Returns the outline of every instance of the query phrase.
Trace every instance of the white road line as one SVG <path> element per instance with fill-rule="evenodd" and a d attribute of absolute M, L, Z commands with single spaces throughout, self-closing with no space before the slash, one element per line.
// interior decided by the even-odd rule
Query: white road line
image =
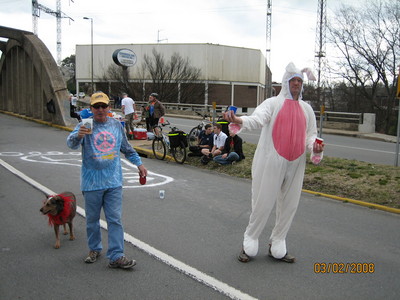
<path fill-rule="evenodd" d="M 140 240 L 139 240 L 127 233 L 124 233 L 124 237 L 125 241 L 140 249 L 146 253 L 173 268 L 199 282 L 227 296 L 232 299 L 257 299 L 232 287 L 227 284 L 200 271 L 184 263 Z M 0 164 L 8 170 L 22 179 L 37 189 L 48 195 L 54 195 L 56 193 L 39 183 L 13 167 L 1 159 L 0 160 Z M 83 217 L 85 217 L 85 210 L 77 205 L 77 213 Z M 100 224 L 103 229 L 107 230 L 107 225 L 104 220 L 100 220 Z"/>
<path fill-rule="evenodd" d="M 371 149 L 364 148 L 354 147 L 344 145 L 330 144 L 328 143 L 325 145 L 329 146 L 345 148 L 357 150 L 368 151 L 373 152 L 384 153 L 391 154 L 395 154 L 395 152 L 379 150 Z"/>

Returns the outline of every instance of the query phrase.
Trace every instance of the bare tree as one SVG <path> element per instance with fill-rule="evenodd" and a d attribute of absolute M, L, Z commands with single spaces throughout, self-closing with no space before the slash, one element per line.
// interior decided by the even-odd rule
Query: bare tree
<path fill-rule="evenodd" d="M 150 78 L 152 82 L 152 90 L 158 92 L 163 100 L 167 102 L 195 103 L 194 99 L 204 99 L 204 95 L 205 91 L 204 84 L 198 84 L 201 72 L 201 70 L 190 65 L 189 59 L 181 57 L 177 52 L 173 54 L 168 61 L 164 58 L 165 57 L 154 49 L 152 50 L 152 56 L 146 55 L 144 57 L 144 61 L 142 65 L 143 74 L 142 75 L 143 78 Z"/>
<path fill-rule="evenodd" d="M 336 12 L 334 17 L 328 25 L 328 39 L 340 53 L 331 71 L 339 78 L 343 78 L 353 89 L 353 101 L 357 104 L 357 99 L 360 100 L 360 95 L 367 104 L 367 112 L 376 112 L 378 116 L 383 117 L 384 122 L 383 127 L 385 132 L 388 132 L 394 115 L 393 111 L 396 82 L 396 72 L 400 54 L 400 5 L 398 0 L 367 1 L 362 10 L 347 6 L 343 6 Z M 359 109 L 359 104 L 354 107 Z M 386 101 L 381 100 L 386 97 Z"/>
<path fill-rule="evenodd" d="M 200 81 L 201 70 L 192 66 L 188 58 L 185 59 L 175 52 L 167 61 L 162 54 L 153 49 L 152 55 L 144 55 L 144 60 L 139 68 L 137 65 L 136 78 L 130 81 L 129 71 L 117 66 L 113 64 L 108 67 L 101 76 L 100 81 L 106 84 L 111 83 L 111 94 L 117 94 L 123 91 L 127 92 L 131 96 L 138 100 L 146 101 L 146 96 L 152 92 L 157 92 L 164 102 L 197 103 L 204 104 L 204 95 L 206 91 L 204 83 Z M 98 83 L 99 87 L 102 84 Z"/>
<path fill-rule="evenodd" d="M 102 76 L 101 79 L 102 82 L 112 82 L 112 89 L 111 93 L 116 95 L 124 92 L 128 93 L 131 97 L 135 97 L 135 93 L 134 88 L 132 84 L 129 80 L 129 68 L 123 68 L 114 64 L 110 64 Z"/>

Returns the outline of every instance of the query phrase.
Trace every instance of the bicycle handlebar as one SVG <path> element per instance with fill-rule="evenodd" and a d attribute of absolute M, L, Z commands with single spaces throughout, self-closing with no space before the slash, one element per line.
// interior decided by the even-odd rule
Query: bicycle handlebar
<path fill-rule="evenodd" d="M 169 121 L 167 119 L 166 122 L 159 124 L 163 127 L 167 126 L 170 125 L 171 125 Z M 179 131 L 179 129 L 177 127 L 173 126 L 169 126 L 169 128 L 173 131 Z"/>
<path fill-rule="evenodd" d="M 168 120 L 167 120 L 166 122 L 159 124 L 164 127 L 171 124 L 170 123 Z"/>
<path fill-rule="evenodd" d="M 196 111 L 195 112 L 196 114 L 200 116 L 204 119 L 212 116 L 209 116 L 211 115 L 205 114 L 204 115 Z"/>

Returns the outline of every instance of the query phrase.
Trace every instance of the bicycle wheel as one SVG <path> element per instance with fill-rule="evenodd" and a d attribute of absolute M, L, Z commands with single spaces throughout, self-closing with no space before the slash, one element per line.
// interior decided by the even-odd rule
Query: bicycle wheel
<path fill-rule="evenodd" d="M 155 137 L 152 143 L 152 147 L 153 153 L 156 158 L 160 160 L 162 160 L 165 158 L 166 154 L 166 146 L 162 138 Z"/>
<path fill-rule="evenodd" d="M 187 151 L 185 145 L 183 141 L 181 141 L 179 146 L 171 149 L 171 153 L 177 163 L 182 164 L 185 162 L 186 158 Z"/>
<path fill-rule="evenodd" d="M 201 131 L 202 130 L 198 127 L 193 127 L 195 128 L 192 128 L 188 136 L 187 135 L 188 142 L 188 146 L 197 146 L 197 139 Z"/>

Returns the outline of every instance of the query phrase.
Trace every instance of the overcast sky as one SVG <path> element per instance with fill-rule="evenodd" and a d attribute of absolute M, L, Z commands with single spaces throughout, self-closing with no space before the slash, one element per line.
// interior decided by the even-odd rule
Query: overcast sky
<path fill-rule="evenodd" d="M 124 44 L 157 43 L 158 38 L 163 43 L 208 43 L 259 49 L 266 54 L 266 17 L 267 1 L 252 0 L 88 0 L 61 0 L 61 10 L 75 21 L 62 18 L 62 59 L 75 53 L 76 44 L 91 44 L 91 27 L 90 20 L 84 20 L 83 16 L 93 18 L 94 44 Z M 287 64 L 292 60 L 298 68 L 309 67 L 314 68 L 315 44 L 318 0 L 272 0 L 271 58 L 270 67 L 274 81 L 280 82 Z M 0 25 L 29 31 L 33 31 L 32 18 L 32 0 L 0 0 Z M 56 18 L 42 11 L 38 20 L 38 36 L 47 46 L 56 60 L 57 56 L 56 45 Z M 362 0 L 327 0 L 328 17 L 342 3 L 354 2 L 359 5 Z M 56 11 L 56 0 L 37 0 L 40 4 Z"/>

